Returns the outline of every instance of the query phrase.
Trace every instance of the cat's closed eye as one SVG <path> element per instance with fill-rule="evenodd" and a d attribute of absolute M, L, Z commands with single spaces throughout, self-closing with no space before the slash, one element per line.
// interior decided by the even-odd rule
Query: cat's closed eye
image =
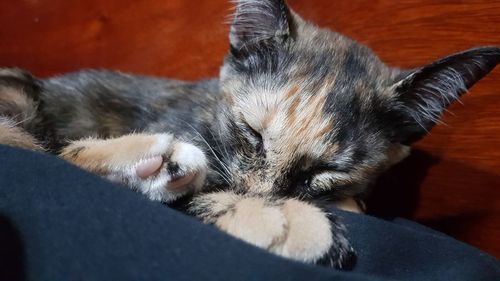
<path fill-rule="evenodd" d="M 333 167 L 317 166 L 308 169 L 297 174 L 292 184 L 294 191 L 293 193 L 304 195 L 311 197 L 319 196 L 326 192 L 330 192 L 335 189 L 347 185 L 352 181 L 351 176 L 348 172 L 334 169 Z"/>
<path fill-rule="evenodd" d="M 314 189 L 330 189 L 335 187 L 335 186 L 347 184 L 346 183 L 350 177 L 348 173 L 337 171 L 322 171 L 324 172 L 317 173 L 311 178 L 310 187 Z"/>
<path fill-rule="evenodd" d="M 257 153 L 264 153 L 264 141 L 261 133 L 252 127 L 249 123 L 244 120 L 242 122 L 243 126 L 243 130 L 245 134 L 245 135 L 253 146 L 254 146 Z"/>

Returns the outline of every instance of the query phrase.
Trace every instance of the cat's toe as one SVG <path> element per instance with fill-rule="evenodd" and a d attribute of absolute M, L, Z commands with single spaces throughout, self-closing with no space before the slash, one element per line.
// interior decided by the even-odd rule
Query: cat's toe
<path fill-rule="evenodd" d="M 353 266 L 355 261 L 356 256 L 353 249 L 345 236 L 346 230 L 339 220 L 336 216 L 308 203 L 293 199 L 287 199 L 283 206 L 283 211 L 287 218 L 288 222 L 288 230 L 287 237 L 283 244 L 276 248 L 275 252 L 286 257 L 301 261 L 308 263 L 315 263 L 343 269 L 347 269 Z"/>
<path fill-rule="evenodd" d="M 169 159 L 168 170 L 171 176 L 171 181 L 168 186 L 168 190 L 177 190 L 185 186 L 189 186 L 198 191 L 203 186 L 207 171 L 207 160 L 203 151 L 199 148 L 191 144 L 183 142 L 179 142 L 174 145 L 173 152 Z"/>
<path fill-rule="evenodd" d="M 191 185 L 196 178 L 198 173 L 192 172 L 181 175 L 176 175 L 172 176 L 172 178 L 167 187 L 169 191 L 173 191 L 182 189 Z"/>

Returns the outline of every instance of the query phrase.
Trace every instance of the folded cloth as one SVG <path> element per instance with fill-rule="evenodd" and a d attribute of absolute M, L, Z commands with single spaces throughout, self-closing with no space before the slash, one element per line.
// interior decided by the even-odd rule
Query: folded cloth
<path fill-rule="evenodd" d="M 150 201 L 141 195 L 121 186 L 110 183 L 50 155 L 0 146 L 0 280 L 240 280 L 484 280 L 500 280 L 500 264 L 498 260 L 480 251 L 437 232 L 411 222 L 400 219 L 389 221 L 369 216 L 332 210 L 340 214 L 349 231 L 349 237 L 358 254 L 357 264 L 352 271 L 340 271 L 335 269 L 298 263 L 281 258 L 254 247 L 159 203 Z"/>

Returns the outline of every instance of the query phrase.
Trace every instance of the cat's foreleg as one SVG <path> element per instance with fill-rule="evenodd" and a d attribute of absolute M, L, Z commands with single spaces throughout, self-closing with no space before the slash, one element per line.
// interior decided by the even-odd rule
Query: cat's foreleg
<path fill-rule="evenodd" d="M 247 242 L 281 256 L 308 263 L 315 263 L 344 268 L 349 267 L 352 263 L 355 256 L 353 250 L 345 236 L 345 229 L 336 216 L 328 213 L 309 203 L 293 199 L 274 200 L 268 197 L 257 195 L 242 195 L 231 192 L 218 192 L 196 195 L 191 204 L 190 211 L 207 223 L 213 224 L 222 230 Z"/>
<path fill-rule="evenodd" d="M 14 68 L 0 68 L 0 144 L 35 150 L 43 150 L 39 142 L 31 134 L 27 132 L 26 128 L 33 127 L 33 120 L 35 119 L 38 105 L 34 98 L 38 90 L 36 80 L 29 74 L 21 70 Z"/>
<path fill-rule="evenodd" d="M 165 202 L 170 202 L 190 192 L 199 190 L 204 183 L 207 170 L 207 161 L 203 152 L 196 146 L 176 139 L 170 134 L 129 134 L 118 138 L 104 139 L 89 138 L 72 142 L 61 151 L 60 156 L 64 159 L 71 162 L 84 169 L 101 175 L 113 181 L 122 183 L 144 194 L 150 199 Z"/>
<path fill-rule="evenodd" d="M 0 144 L 6 145 L 28 149 L 33 150 L 43 150 L 42 146 L 39 143 L 36 139 L 22 128 L 17 126 L 15 121 L 9 118 L 0 116 Z"/>

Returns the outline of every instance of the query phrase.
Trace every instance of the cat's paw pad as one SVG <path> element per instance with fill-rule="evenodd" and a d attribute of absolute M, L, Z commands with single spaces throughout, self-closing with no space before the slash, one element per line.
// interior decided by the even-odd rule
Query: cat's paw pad
<path fill-rule="evenodd" d="M 163 166 L 164 160 L 163 156 L 159 155 L 147 158 L 140 161 L 135 168 L 135 171 L 138 177 L 145 179 L 154 175 L 159 172 L 160 168 Z"/>

